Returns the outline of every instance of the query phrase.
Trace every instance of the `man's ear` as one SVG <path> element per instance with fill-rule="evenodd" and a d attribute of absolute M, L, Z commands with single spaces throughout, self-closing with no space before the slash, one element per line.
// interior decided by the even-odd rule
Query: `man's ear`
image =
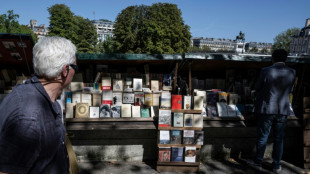
<path fill-rule="evenodd" d="M 63 77 L 67 77 L 67 76 L 69 72 L 69 67 L 70 66 L 66 65 L 64 67 L 63 65 L 62 72 L 63 73 L 61 73 Z"/>

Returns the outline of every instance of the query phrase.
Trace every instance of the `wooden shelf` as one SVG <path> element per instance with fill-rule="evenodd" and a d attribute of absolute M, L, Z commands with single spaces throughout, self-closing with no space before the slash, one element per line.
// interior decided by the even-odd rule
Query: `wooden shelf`
<path fill-rule="evenodd" d="M 201 148 L 201 145 L 197 145 L 187 144 L 158 144 L 158 147 L 185 147 L 189 146 L 192 147 Z"/>
<path fill-rule="evenodd" d="M 132 118 L 66 118 L 66 122 L 147 122 L 145 121 L 153 122 L 154 120 L 155 119 L 151 117 L 149 118 L 134 118 L 130 117 Z"/>
<path fill-rule="evenodd" d="M 177 162 L 157 162 L 157 171 L 160 172 L 177 172 L 190 173 L 194 173 L 199 171 L 199 167 L 200 163 L 198 162 L 193 163 Z"/>
<path fill-rule="evenodd" d="M 182 109 L 178 110 L 176 109 L 172 109 L 171 112 L 188 114 L 201 114 L 202 110 L 186 110 Z"/>
<path fill-rule="evenodd" d="M 204 128 L 198 127 L 158 127 L 158 130 L 201 130 Z"/>

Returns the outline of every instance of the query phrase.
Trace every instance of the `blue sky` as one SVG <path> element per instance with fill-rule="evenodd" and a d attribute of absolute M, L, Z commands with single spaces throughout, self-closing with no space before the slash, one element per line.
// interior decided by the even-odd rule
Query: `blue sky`
<path fill-rule="evenodd" d="M 2 0 L 0 7 L 0 14 L 4 14 L 9 10 L 14 10 L 14 13 L 20 15 L 19 24 L 29 24 L 30 19 L 36 19 L 39 24 L 44 24 L 49 25 L 49 17 L 48 8 L 55 4 L 64 4 L 68 6 L 74 14 L 91 20 L 96 19 L 106 19 L 114 21 L 121 10 L 132 5 L 149 5 L 160 2 L 164 2 L 176 4 L 181 11 L 185 24 L 189 25 L 193 37 L 207 37 L 233 39 L 238 35 L 240 31 L 244 32 L 246 41 L 267 42 L 273 43 L 275 36 L 281 32 L 294 27 L 300 28 L 304 27 L 306 19 L 310 17 L 310 0 L 163 0 L 159 1 L 153 0 L 6 0 Z"/>

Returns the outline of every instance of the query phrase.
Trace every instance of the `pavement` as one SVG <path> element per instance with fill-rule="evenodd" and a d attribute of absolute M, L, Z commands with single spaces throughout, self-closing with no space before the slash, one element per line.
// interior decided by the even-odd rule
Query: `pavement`
<path fill-rule="evenodd" d="M 199 171 L 195 173 L 171 172 L 156 172 L 156 162 L 152 161 L 153 162 L 79 162 L 80 174 L 160 174 L 221 174 L 273 174 L 271 165 L 272 161 L 271 159 L 264 159 L 262 171 L 256 168 L 248 165 L 247 164 L 245 159 L 240 159 L 236 160 L 232 159 L 218 161 L 218 160 L 211 159 L 205 162 L 201 162 Z M 310 170 L 301 168 L 293 165 L 282 160 L 282 169 L 281 174 L 310 174 Z"/>

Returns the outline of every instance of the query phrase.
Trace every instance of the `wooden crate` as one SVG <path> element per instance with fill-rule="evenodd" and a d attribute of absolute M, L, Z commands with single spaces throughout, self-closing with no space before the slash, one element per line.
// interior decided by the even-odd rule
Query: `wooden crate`
<path fill-rule="evenodd" d="M 303 116 L 303 123 L 304 129 L 310 129 L 310 113 L 304 113 Z"/>
<path fill-rule="evenodd" d="M 306 109 L 310 109 L 310 97 L 304 97 L 303 100 L 303 108 Z"/>
<path fill-rule="evenodd" d="M 303 135 L 304 139 L 303 137 L 304 141 L 304 146 L 309 146 L 310 149 L 310 130 L 305 129 L 303 132 Z"/>

